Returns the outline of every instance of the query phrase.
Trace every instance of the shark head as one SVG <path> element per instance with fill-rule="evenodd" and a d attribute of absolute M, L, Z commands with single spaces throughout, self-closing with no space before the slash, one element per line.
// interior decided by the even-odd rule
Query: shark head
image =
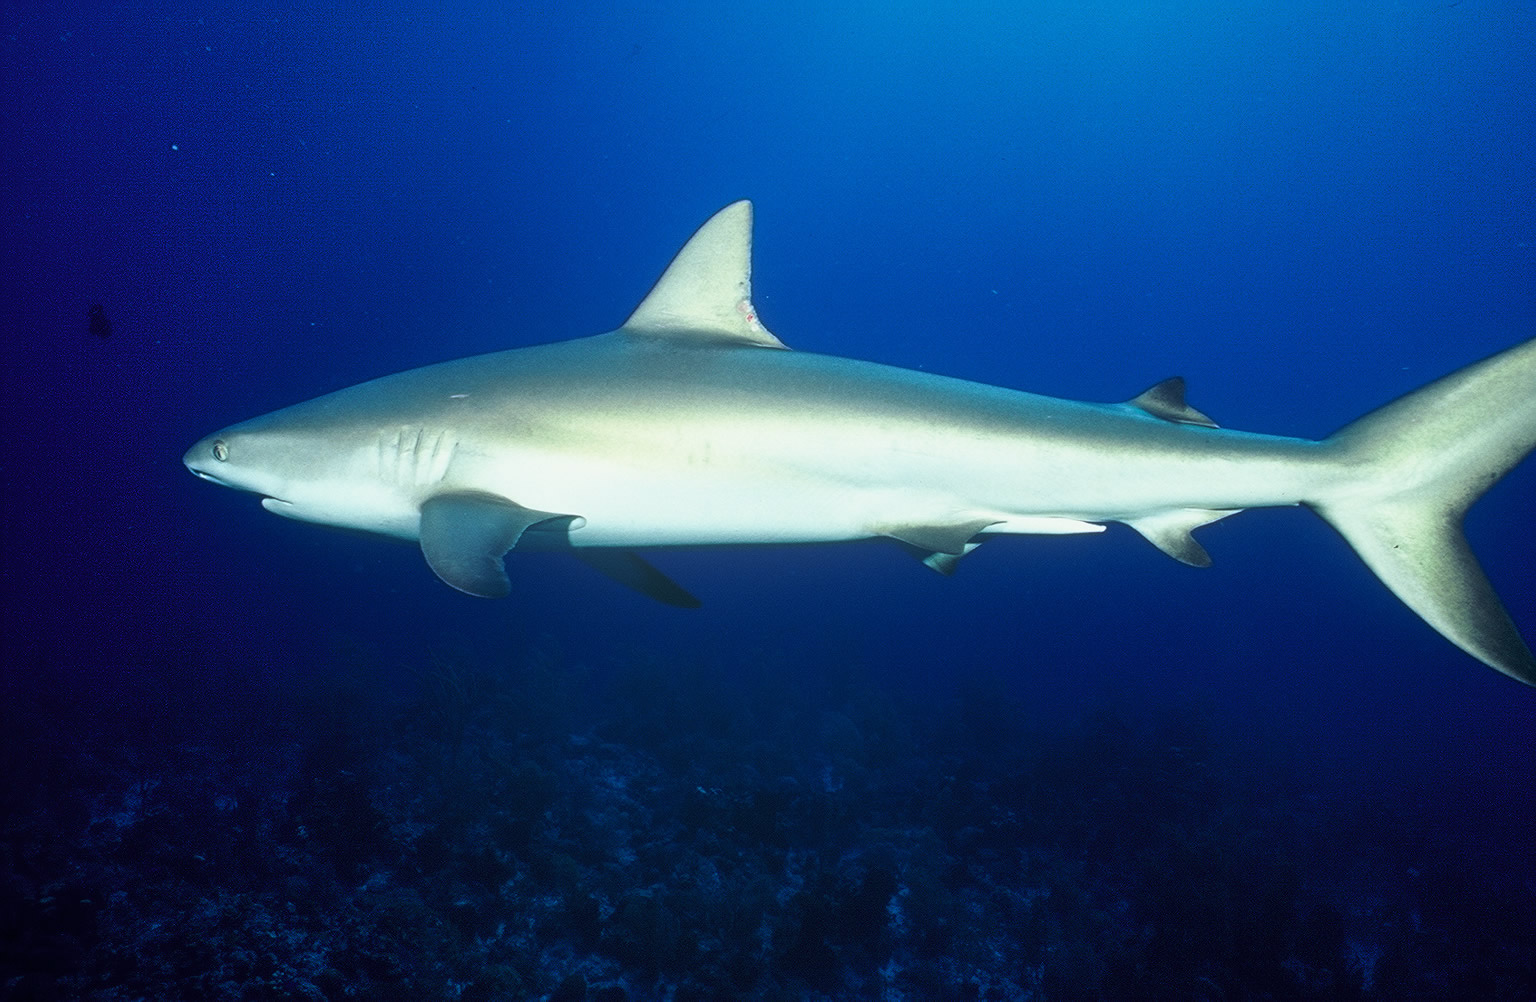
<path fill-rule="evenodd" d="M 314 406 L 314 400 L 227 427 L 198 441 L 183 456 L 184 465 L 196 476 L 213 483 L 262 496 L 261 506 L 272 513 L 297 520 L 410 538 L 415 537 L 420 499 L 409 483 L 400 483 L 397 463 L 387 462 L 404 451 L 415 454 L 418 443 L 402 441 L 411 431 L 398 428 L 382 434 L 378 428 L 339 422 Z"/>

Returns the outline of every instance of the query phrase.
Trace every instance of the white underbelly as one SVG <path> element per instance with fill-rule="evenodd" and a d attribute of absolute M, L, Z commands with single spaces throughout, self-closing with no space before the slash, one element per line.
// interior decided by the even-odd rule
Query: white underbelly
<path fill-rule="evenodd" d="M 985 490 L 972 493 L 931 482 L 931 470 L 915 471 L 904 485 L 894 473 L 875 483 L 855 481 L 833 471 L 796 471 L 684 466 L 635 472 L 560 462 L 557 469 L 545 464 L 522 490 L 500 477 L 492 491 L 529 508 L 579 517 L 566 530 L 570 546 L 624 547 L 835 542 L 868 538 L 899 526 L 945 526 L 986 520 L 989 533 L 1068 533 L 1101 531 L 1103 527 L 1063 512 L 1025 510 L 1013 505 L 999 506 L 983 501 Z M 518 464 L 524 475 L 533 472 L 533 464 Z"/>

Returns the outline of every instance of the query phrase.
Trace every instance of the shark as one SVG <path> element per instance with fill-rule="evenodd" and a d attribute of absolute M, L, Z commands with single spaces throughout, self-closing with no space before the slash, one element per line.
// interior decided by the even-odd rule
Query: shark
<path fill-rule="evenodd" d="M 202 480 L 260 495 L 264 509 L 288 518 L 415 541 L 440 580 L 469 595 L 498 598 L 511 591 L 504 558 L 515 549 L 563 550 L 638 592 L 674 606 L 696 607 L 698 599 L 635 551 L 661 547 L 835 542 L 877 537 L 895 540 L 941 574 L 998 535 L 1097 533 L 1113 522 L 1128 525 L 1173 559 L 1201 568 L 1212 561 L 1192 530 L 1250 508 L 1305 505 L 1334 527 L 1389 589 L 1456 647 L 1514 679 L 1536 686 L 1536 660 L 1471 551 L 1461 527 L 1467 508 L 1536 447 L 1536 338 L 1462 368 L 1371 412 L 1320 441 L 1226 429 L 1188 403 L 1182 378 L 1167 379 L 1120 403 L 1077 402 L 860 360 L 791 350 L 762 323 L 751 294 L 752 205 L 741 200 L 719 211 L 684 245 L 624 324 L 607 333 L 453 360 L 378 378 L 230 426 L 201 439 L 184 454 L 184 465 Z"/>

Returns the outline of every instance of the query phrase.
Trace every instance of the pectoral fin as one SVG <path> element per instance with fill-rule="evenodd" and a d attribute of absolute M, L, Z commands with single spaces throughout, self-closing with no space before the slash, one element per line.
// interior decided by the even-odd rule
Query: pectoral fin
<path fill-rule="evenodd" d="M 422 504 L 419 538 L 423 553 L 430 567 L 445 583 L 465 593 L 481 597 L 505 597 L 511 589 L 502 559 L 530 526 L 553 519 L 570 519 L 574 516 L 529 509 L 496 495 L 476 491 L 436 495 Z"/>
<path fill-rule="evenodd" d="M 637 554 L 630 551 L 601 548 L 572 548 L 575 555 L 589 566 L 613 580 L 660 602 L 680 608 L 698 608 L 702 602 Z"/>

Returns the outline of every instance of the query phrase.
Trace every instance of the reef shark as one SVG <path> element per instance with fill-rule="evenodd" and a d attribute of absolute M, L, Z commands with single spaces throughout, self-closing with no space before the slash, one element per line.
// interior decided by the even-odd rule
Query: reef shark
<path fill-rule="evenodd" d="M 1506 675 L 1536 686 L 1536 662 L 1467 545 L 1459 526 L 1468 507 L 1536 446 L 1536 338 L 1444 377 L 1316 441 L 1223 429 L 1187 403 L 1182 379 L 1167 379 L 1123 403 L 1081 403 L 857 360 L 789 350 L 760 320 L 750 290 L 752 208 L 745 200 L 721 209 L 687 242 L 628 320 L 609 333 L 450 361 L 379 378 L 225 428 L 193 445 L 183 462 L 198 478 L 262 495 L 263 508 L 286 517 L 418 541 L 429 567 L 446 583 L 470 595 L 496 597 L 510 591 L 503 558 L 511 549 L 562 549 L 640 592 L 678 606 L 698 605 L 694 597 L 632 551 L 646 547 L 829 542 L 883 536 L 900 542 L 942 573 L 994 535 L 1099 533 L 1109 521 L 1128 524 L 1166 554 L 1189 565 L 1211 563 L 1190 531 L 1248 508 L 1306 505 L 1334 526 L 1388 587 L 1453 644 Z"/>

